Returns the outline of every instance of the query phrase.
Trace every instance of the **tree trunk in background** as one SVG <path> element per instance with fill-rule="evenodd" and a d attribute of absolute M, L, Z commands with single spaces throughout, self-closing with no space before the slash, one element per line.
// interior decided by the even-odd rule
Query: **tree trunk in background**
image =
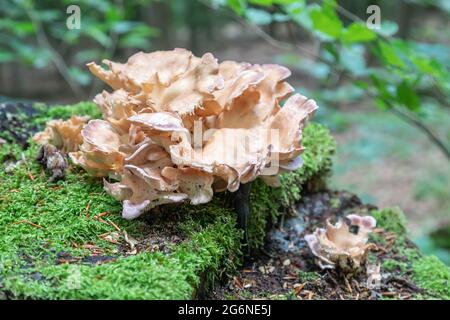
<path fill-rule="evenodd" d="M 412 24 L 414 17 L 415 7 L 413 3 L 410 3 L 405 1 L 401 1 L 399 4 L 399 14 L 400 12 L 399 18 L 397 21 L 399 28 L 398 36 L 405 39 L 409 36 L 412 25 Z"/>
<path fill-rule="evenodd" d="M 152 40 L 152 50 L 156 50 L 158 49 L 165 50 L 169 49 L 173 40 L 174 36 L 171 23 L 172 19 L 172 15 L 170 7 L 167 3 L 159 2 L 153 2 L 149 5 L 146 5 L 144 10 L 142 12 L 142 20 L 146 22 L 150 26 L 157 28 L 160 32 L 160 36 Z"/>

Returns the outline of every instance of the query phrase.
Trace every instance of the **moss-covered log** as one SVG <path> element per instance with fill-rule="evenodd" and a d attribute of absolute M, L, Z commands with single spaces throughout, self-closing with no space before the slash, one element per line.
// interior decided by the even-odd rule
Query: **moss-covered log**
<path fill-rule="evenodd" d="M 242 260 L 241 245 L 242 231 L 236 228 L 236 213 L 226 205 L 226 197 L 218 196 L 211 202 L 202 206 L 179 205 L 166 206 L 150 213 L 146 217 L 133 221 L 126 221 L 120 217 L 121 205 L 104 192 L 101 180 L 93 178 L 78 168 L 70 167 L 65 180 L 49 183 L 43 171 L 34 159 L 39 148 L 33 143 L 25 150 L 15 142 L 14 128 L 9 127 L 0 134 L 8 143 L 0 146 L 0 267 L 0 298 L 65 299 L 186 299 L 198 297 L 218 279 L 230 274 L 239 266 Z M 325 128 L 313 122 L 304 129 L 304 165 L 299 171 L 281 176 L 281 188 L 270 188 L 256 180 L 252 186 L 249 243 L 253 251 L 261 247 L 268 227 L 300 200 L 304 188 L 311 190 L 321 186 L 329 173 L 335 146 L 332 138 Z M 383 269 L 407 276 L 423 293 L 413 297 L 450 299 L 450 269 L 435 257 L 424 256 L 408 241 L 404 215 L 399 209 L 371 210 L 384 232 L 373 236 L 372 241 L 382 246 L 386 245 L 386 238 L 393 239 L 390 234 L 394 235 L 395 242 L 389 246 L 389 254 L 373 255 L 374 262 L 381 263 Z M 76 105 L 51 107 L 33 106 L 38 111 L 30 115 L 17 115 L 14 125 L 20 125 L 21 139 L 28 133 L 42 127 L 47 120 L 87 114 L 94 118 L 101 116 L 93 103 L 81 103 Z M 306 275 L 299 274 L 299 281 L 308 281 Z"/>
<path fill-rule="evenodd" d="M 241 232 L 236 226 L 236 213 L 225 207 L 223 197 L 216 197 L 214 201 L 202 206 L 181 205 L 164 207 L 159 212 L 151 212 L 149 218 L 132 221 L 126 221 L 120 217 L 121 205 L 104 192 L 101 180 L 90 177 L 78 168 L 70 167 L 64 180 L 53 184 L 48 182 L 44 172 L 34 160 L 38 147 L 32 143 L 25 151 L 18 144 L 10 143 L 0 147 L 0 162 L 10 166 L 6 171 L 4 165 L 0 171 L 0 287 L 5 298 L 68 299 L 108 298 L 113 299 L 186 299 L 198 296 L 203 289 L 211 286 L 216 279 L 234 270 L 241 260 Z M 250 245 L 254 250 L 262 244 L 267 225 L 288 207 L 300 199 L 302 187 L 329 171 L 335 143 L 326 129 L 316 124 L 311 124 L 304 130 L 304 166 L 297 172 L 283 175 L 281 188 L 272 189 L 256 181 L 251 194 Z M 35 106 L 40 112 L 28 119 L 24 126 L 42 127 L 47 120 L 87 114 L 94 118 L 99 116 L 96 106 L 90 103 L 81 103 L 73 106 L 58 106 L 47 109 L 41 106 Z M 128 235 L 136 239 L 138 249 L 130 247 Z"/>

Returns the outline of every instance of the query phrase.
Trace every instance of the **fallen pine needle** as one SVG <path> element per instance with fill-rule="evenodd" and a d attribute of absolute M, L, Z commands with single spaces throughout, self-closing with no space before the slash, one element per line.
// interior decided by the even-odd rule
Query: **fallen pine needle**
<path fill-rule="evenodd" d="M 86 218 L 88 218 L 89 220 L 90 216 L 89 212 L 91 204 L 91 201 L 89 201 L 86 206 L 85 210 L 86 214 Z"/>
<path fill-rule="evenodd" d="M 112 239 L 102 238 L 102 240 L 115 244 L 118 244 L 119 242 L 115 240 Z"/>
<path fill-rule="evenodd" d="M 103 233 L 99 235 L 97 236 L 101 238 L 102 238 L 110 234 L 112 232 L 107 232 Z"/>
<path fill-rule="evenodd" d="M 121 229 L 113 222 L 109 220 L 108 221 L 117 231 L 121 232 Z"/>
<path fill-rule="evenodd" d="M 99 238 L 103 240 L 114 244 L 118 244 L 119 242 L 116 240 L 109 238 L 107 237 L 111 234 L 109 233 L 105 234 L 107 235 L 101 234 L 103 235 L 98 235 Z"/>
<path fill-rule="evenodd" d="M 294 287 L 295 294 L 298 296 L 306 284 L 307 283 L 303 283 L 301 284 L 295 284 Z"/>
<path fill-rule="evenodd" d="M 22 220 L 20 221 L 15 222 L 12 224 L 20 224 L 25 223 L 37 228 L 43 228 L 43 227 L 39 225 L 34 223 L 27 220 Z"/>
<path fill-rule="evenodd" d="M 344 282 L 345 280 L 346 287 L 350 294 L 354 293 L 353 292 L 352 288 L 347 278 L 345 276 L 344 278 Z"/>
<path fill-rule="evenodd" d="M 102 217 L 106 216 L 110 214 L 109 212 L 103 212 L 99 213 L 96 217 Z"/>
<path fill-rule="evenodd" d="M 100 217 L 96 216 L 95 215 L 94 219 L 102 223 L 110 225 L 109 224 L 109 223 Z"/>

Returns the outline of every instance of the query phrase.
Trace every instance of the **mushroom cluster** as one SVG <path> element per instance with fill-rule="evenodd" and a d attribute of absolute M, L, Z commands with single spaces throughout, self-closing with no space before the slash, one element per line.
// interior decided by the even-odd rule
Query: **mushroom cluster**
<path fill-rule="evenodd" d="M 108 194 L 123 202 L 123 218 L 134 219 L 145 211 L 161 204 L 188 201 L 193 204 L 201 204 L 210 201 L 214 193 L 227 190 L 234 192 L 242 185 L 260 177 L 273 187 L 279 184 L 277 176 L 282 171 L 298 169 L 302 162 L 300 156 L 303 150 L 301 143 L 303 126 L 317 108 L 316 103 L 299 94 L 291 95 L 293 87 L 284 81 L 291 73 L 287 68 L 274 64 L 260 65 L 227 61 L 220 63 L 209 52 L 198 58 L 186 49 L 135 54 L 124 64 L 104 60 L 107 70 L 94 63 L 88 63 L 89 70 L 113 89 L 112 93 L 104 91 L 96 96 L 94 100 L 101 110 L 104 119 L 90 120 L 81 131 L 81 144 L 69 154 L 72 161 L 93 175 L 111 178 L 103 181 Z M 281 102 L 287 99 L 282 108 Z"/>
<path fill-rule="evenodd" d="M 64 121 L 60 119 L 57 119 L 47 122 L 45 130 L 36 134 L 32 139 L 41 145 L 49 144 L 54 146 L 64 152 L 77 151 L 79 146 L 83 141 L 81 135 L 81 131 L 89 119 L 89 116 L 73 116 L 68 120 Z"/>
<path fill-rule="evenodd" d="M 371 216 L 361 216 L 352 214 L 339 221 L 334 226 L 328 219 L 326 229 L 320 228 L 316 229 L 314 233 L 306 235 L 305 239 L 310 249 L 317 259 L 317 264 L 323 269 L 338 269 L 344 272 L 350 273 L 360 270 L 364 263 L 369 249 L 372 245 L 368 241 L 368 235 L 372 232 L 376 225 L 376 220 Z"/>

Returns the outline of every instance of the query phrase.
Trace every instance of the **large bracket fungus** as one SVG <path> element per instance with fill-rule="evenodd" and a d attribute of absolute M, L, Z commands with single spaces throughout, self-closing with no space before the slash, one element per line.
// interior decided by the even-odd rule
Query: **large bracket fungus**
<path fill-rule="evenodd" d="M 108 193 L 118 200 L 123 201 L 123 217 L 130 220 L 137 217 L 147 210 L 161 204 L 189 201 L 193 205 L 211 201 L 214 192 L 235 191 L 259 177 L 272 186 L 278 186 L 278 173 L 297 169 L 302 163 L 300 156 L 303 150 L 301 143 L 304 124 L 317 108 L 316 102 L 298 94 L 291 95 L 294 89 L 284 80 L 291 74 L 287 68 L 277 65 L 256 65 L 226 61 L 220 63 L 209 53 L 197 58 L 189 50 L 177 49 L 171 51 L 161 51 L 135 54 L 124 64 L 104 60 L 107 70 L 94 63 L 87 64 L 91 72 L 111 87 L 113 92 L 104 91 L 96 96 L 94 100 L 102 112 L 103 119 L 89 120 L 80 133 L 80 145 L 74 146 L 70 143 L 60 143 L 63 147 L 73 146 L 69 154 L 72 161 L 93 175 L 105 178 L 104 186 Z M 281 103 L 286 99 L 282 108 Z"/>

